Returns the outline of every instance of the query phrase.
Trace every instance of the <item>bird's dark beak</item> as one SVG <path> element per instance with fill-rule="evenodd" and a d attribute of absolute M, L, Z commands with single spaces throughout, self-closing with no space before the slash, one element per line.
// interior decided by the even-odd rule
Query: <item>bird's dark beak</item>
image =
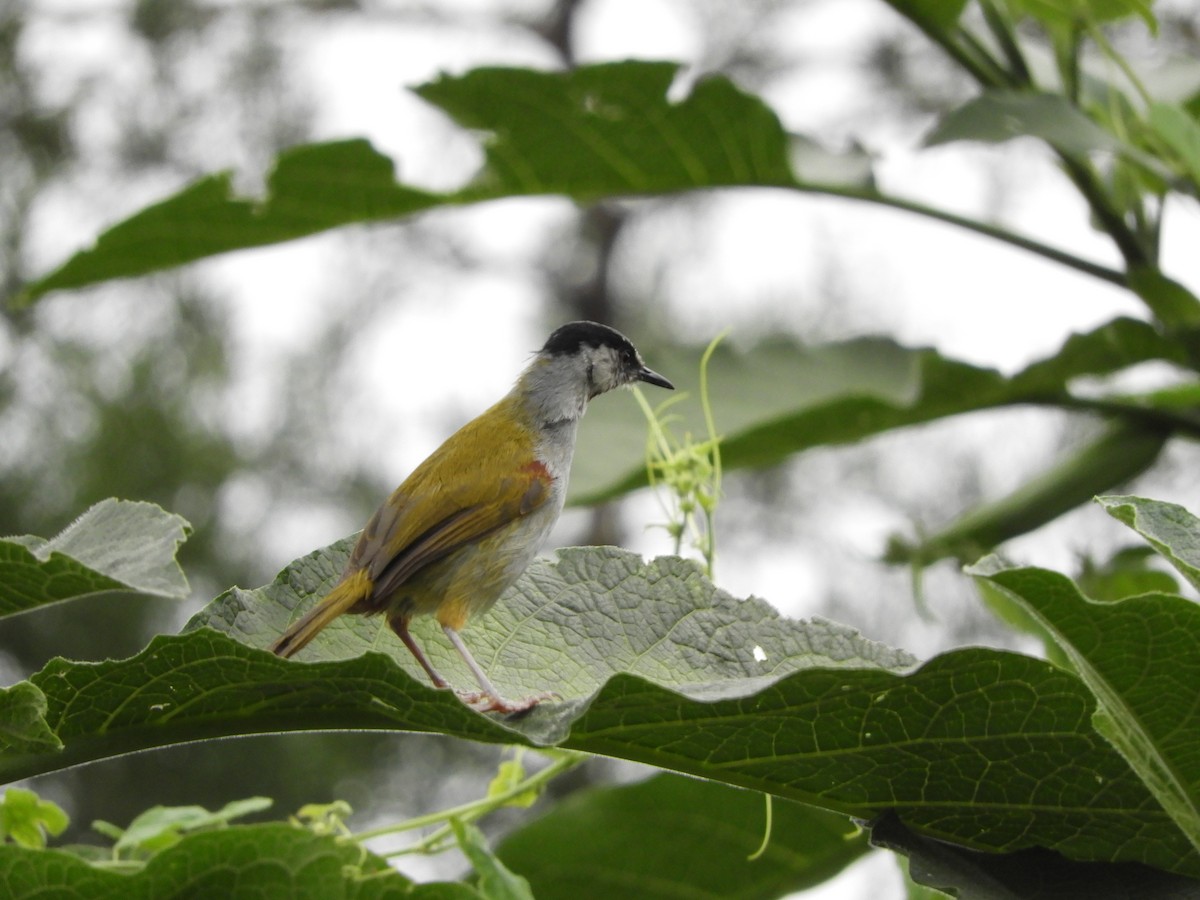
<path fill-rule="evenodd" d="M 674 390 L 674 385 L 666 378 L 643 365 L 636 375 L 637 380 L 652 384 L 670 390 Z"/>

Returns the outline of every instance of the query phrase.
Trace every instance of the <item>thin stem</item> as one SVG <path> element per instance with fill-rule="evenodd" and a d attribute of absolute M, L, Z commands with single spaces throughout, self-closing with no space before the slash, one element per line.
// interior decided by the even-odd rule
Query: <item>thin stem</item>
<path fill-rule="evenodd" d="M 1118 68 L 1139 96 L 1143 103 L 1148 106 L 1152 104 L 1153 98 L 1126 59 L 1119 54 L 1109 41 L 1101 28 L 1095 22 L 1088 20 L 1086 28 L 1089 36 L 1106 58 Z"/>
<path fill-rule="evenodd" d="M 977 82 L 986 87 L 999 87 L 1010 86 L 1011 78 L 1003 68 L 972 35 L 957 26 L 950 31 L 944 31 L 931 26 L 928 22 L 917 16 L 908 19 L 956 63 L 974 77 Z M 962 39 L 963 43 L 955 40 L 956 36 Z"/>
<path fill-rule="evenodd" d="M 1200 438 L 1200 415 L 1156 407 L 1149 407 L 1135 401 L 1109 398 L 1089 398 L 1079 397 L 1063 392 L 1053 392 L 1044 394 L 1033 394 L 1007 399 L 1003 401 L 978 407 L 973 411 L 980 411 L 1026 405 L 1041 407 L 1050 407 L 1072 412 L 1084 412 L 1111 418 L 1120 418 L 1141 423 L 1149 427 L 1173 431 L 1179 435 Z"/>
<path fill-rule="evenodd" d="M 720 442 L 708 390 L 708 365 L 718 345 L 728 333 L 727 329 L 716 336 L 709 344 L 700 360 L 700 398 L 711 450 L 713 470 L 712 481 L 712 493 L 708 502 L 704 504 L 705 518 L 705 551 L 707 574 L 710 581 L 715 579 L 716 536 L 715 531 L 715 510 L 720 498 L 722 477 Z"/>
<path fill-rule="evenodd" d="M 522 780 L 502 793 L 482 798 L 443 810 L 416 817 L 397 823 L 356 833 L 350 838 L 359 843 L 377 837 L 409 831 L 444 822 L 450 819 L 474 817 L 502 806 L 510 800 L 543 786 L 557 776 L 577 766 L 588 758 L 588 754 L 563 751 L 557 751 L 552 762 L 544 768 Z"/>
<path fill-rule="evenodd" d="M 1010 22 L 1002 14 L 991 0 L 981 0 L 980 4 L 986 24 L 999 45 L 1007 60 L 1010 72 L 1014 80 L 1023 86 L 1032 86 L 1033 82 L 1032 75 L 1021 50 Z"/>
<path fill-rule="evenodd" d="M 1087 161 L 1057 149 L 1064 170 L 1088 203 L 1089 207 L 1118 248 L 1129 268 L 1154 267 L 1155 263 L 1150 257 L 1137 234 L 1128 227 L 1120 212 L 1113 207 Z"/>
<path fill-rule="evenodd" d="M 980 62 L 979 71 L 987 80 L 983 82 L 989 86 L 1007 88 L 1017 87 L 1024 83 L 1019 75 L 1015 74 L 1004 68 L 990 53 L 983 43 L 972 33 L 960 28 L 958 36 L 964 47 Z"/>
<path fill-rule="evenodd" d="M 658 479 L 656 472 L 655 444 L 659 460 L 667 460 L 673 456 L 674 450 L 659 418 L 641 390 L 636 384 L 631 389 L 648 423 L 649 431 L 645 455 L 645 466 L 648 484 L 668 521 L 667 530 L 673 536 L 674 546 L 673 555 L 682 555 L 683 525 L 663 497 L 663 492 L 656 490 Z"/>
<path fill-rule="evenodd" d="M 632 391 L 649 424 L 651 435 L 658 447 L 660 455 L 665 458 L 670 456 L 673 452 L 664 430 L 648 401 L 639 387 L 634 385 Z"/>
<path fill-rule="evenodd" d="M 1066 410 L 1091 413 L 1141 422 L 1149 426 L 1168 429 L 1195 438 L 1200 438 L 1200 418 L 1183 412 L 1144 406 L 1134 402 L 1102 398 L 1079 398 L 1068 394 L 1051 398 L 1032 398 L 1026 401 L 1036 405 L 1055 406 Z"/>
<path fill-rule="evenodd" d="M 1143 105 L 1149 107 L 1154 99 L 1128 61 L 1114 48 L 1101 27 L 1089 19 L 1085 26 L 1087 34 L 1110 64 L 1114 65 L 1137 94 Z M 1145 260 L 1137 264 L 1151 265 L 1158 255 L 1158 236 L 1156 223 L 1148 214 L 1144 203 L 1140 197 L 1130 211 L 1135 220 L 1134 228 L 1128 230 Z M 1122 120 L 1119 115 L 1113 114 L 1112 121 L 1120 132 Z M 1129 135 L 1121 133 L 1117 136 L 1123 140 L 1129 140 Z M 1115 92 L 1115 88 L 1109 92 L 1110 98 Z M 1110 232 L 1116 241 L 1117 234 Z"/>
<path fill-rule="evenodd" d="M 1080 71 L 1080 55 L 1082 30 L 1077 26 L 1072 26 L 1068 40 L 1064 43 L 1054 40 L 1054 52 L 1064 95 L 1075 105 L 1079 105 L 1081 84 Z"/>
<path fill-rule="evenodd" d="M 758 859 L 765 853 L 769 846 L 773 827 L 773 799 L 772 795 L 768 793 L 764 793 L 765 803 L 765 817 L 764 832 L 762 840 L 758 848 L 747 857 L 747 861 L 754 861 Z"/>
<path fill-rule="evenodd" d="M 385 859 L 392 859 L 402 856 L 420 853 L 425 854 L 439 853 L 450 849 L 455 845 L 449 841 L 453 835 L 453 827 L 449 824 L 443 824 L 418 841 L 407 846 L 381 854 Z"/>
<path fill-rule="evenodd" d="M 1129 229 L 1119 212 L 1113 209 L 1101 186 L 1085 163 L 1055 148 L 1068 175 L 1086 199 L 1093 213 L 1113 240 L 1129 267 L 1150 266 L 1154 264 L 1136 233 Z M 953 32 L 936 29 L 916 16 L 910 20 L 956 61 L 982 86 L 987 88 L 1020 86 L 1019 75 L 1005 71 L 970 33 L 957 26 Z M 1010 233 L 968 221 L 958 221 L 946 214 L 939 214 L 928 208 L 921 209 L 890 203 L 896 206 L 944 220 L 986 234 L 1122 286 L 1128 286 L 1124 275 Z M 1078 80 L 1077 73 L 1064 72 L 1064 83 L 1070 96 L 1077 96 L 1078 84 L 1066 84 L 1070 80 Z M 1067 63 L 1076 70 L 1078 66 L 1077 47 L 1066 60 L 1060 57 L 1060 68 Z M 861 199 L 875 199 L 861 193 Z M 963 41 L 961 45 L 955 40 L 956 36 Z"/>
<path fill-rule="evenodd" d="M 1131 228 L 1120 209 L 1116 208 L 1087 160 L 1055 147 L 1065 172 L 1086 200 L 1093 214 L 1114 242 L 1129 268 L 1155 266 L 1156 250 L 1146 245 L 1145 238 L 1148 230 L 1144 210 L 1140 204 L 1132 211 L 1138 223 Z M 1080 26 L 1075 26 L 1065 47 L 1056 41 L 1056 55 L 1066 96 L 1078 107 L 1080 88 L 1080 53 L 1083 35 L 1087 34 L 1105 57 L 1121 71 L 1145 104 L 1150 105 L 1152 99 L 1131 66 L 1112 46 L 1100 27 L 1090 20 Z M 1113 116 L 1113 122 L 1120 122 L 1120 116 Z"/>
<path fill-rule="evenodd" d="M 834 185 L 801 184 L 796 186 L 796 190 L 859 200 L 910 212 L 984 235 L 1043 257 L 1068 267 L 1121 287 L 1128 287 L 1128 281 L 1124 272 L 1085 259 L 998 226 L 962 216 L 918 202 L 884 194 L 874 190 Z"/>
<path fill-rule="evenodd" d="M 1165 199 L 1162 195 L 1158 195 L 1152 212 L 1148 213 L 1148 221 L 1145 227 L 1145 237 L 1156 259 L 1158 258 L 1161 251 L 1161 241 L 1163 222 L 1163 218 L 1165 214 Z"/>

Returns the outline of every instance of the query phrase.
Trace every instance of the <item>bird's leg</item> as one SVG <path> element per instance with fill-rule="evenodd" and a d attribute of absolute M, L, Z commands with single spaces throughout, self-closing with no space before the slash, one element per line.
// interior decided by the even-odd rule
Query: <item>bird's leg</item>
<path fill-rule="evenodd" d="M 468 705 L 481 712 L 499 712 L 505 714 L 524 713 L 541 702 L 556 696 L 549 693 L 541 693 L 518 700 L 509 700 L 502 697 L 474 658 L 456 630 L 448 625 L 443 625 L 443 630 L 453 646 L 461 655 L 482 689 L 482 692 L 460 692 L 459 697 Z"/>
<path fill-rule="evenodd" d="M 436 688 L 445 689 L 449 687 L 448 683 L 433 667 L 409 631 L 407 617 L 397 617 L 388 620 L 388 624 L 412 654 L 429 676 L 431 681 Z"/>

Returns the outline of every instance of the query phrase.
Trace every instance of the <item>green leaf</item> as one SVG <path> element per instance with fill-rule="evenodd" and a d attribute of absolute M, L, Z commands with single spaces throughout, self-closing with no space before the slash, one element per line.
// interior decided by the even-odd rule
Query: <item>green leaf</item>
<path fill-rule="evenodd" d="M 28 536 L 0 539 L 0 615 L 10 615 L 48 604 L 107 591 L 130 591 L 176 599 L 188 596 L 187 581 L 174 556 L 191 529 L 183 518 L 167 513 L 153 504 L 109 499 L 94 505 L 57 536 L 49 540 Z"/>
<path fill-rule="evenodd" d="M 920 884 L 937 888 L 963 900 L 1194 900 L 1200 890 L 1196 880 L 1134 863 L 1106 864 L 1075 862 L 1041 849 L 1032 849 L 1010 854 L 980 853 L 926 838 L 904 827 L 894 815 L 887 814 L 870 824 L 871 843 L 901 854 L 910 861 L 909 876 Z"/>
<path fill-rule="evenodd" d="M 1179 593 L 1179 583 L 1170 573 L 1151 568 L 1148 563 L 1158 558 L 1151 548 L 1143 546 L 1121 548 L 1100 564 L 1088 558 L 1083 558 L 1081 570 L 1076 579 L 1082 593 L 1091 599 L 1110 602 L 1145 593 Z"/>
<path fill-rule="evenodd" d="M 1033 137 L 1041 139 L 1063 151 L 1082 154 L 1098 151 L 1130 150 L 1113 135 L 1102 128 L 1061 95 L 1022 91 L 992 90 L 984 93 L 945 115 L 925 139 L 926 146 L 935 146 L 961 140 L 1000 143 L 1019 137 Z"/>
<path fill-rule="evenodd" d="M 886 1 L 902 15 L 928 30 L 939 32 L 948 31 L 957 24 L 967 4 L 967 0 L 888 0 Z"/>
<path fill-rule="evenodd" d="M 905 891 L 904 900 L 942 900 L 953 895 L 916 882 L 911 873 L 910 859 L 906 856 L 896 855 L 896 861 L 904 877 L 904 887 Z"/>
<path fill-rule="evenodd" d="M 1157 31 L 1157 21 L 1151 9 L 1153 0 L 1008 0 L 1010 5 L 1049 26 L 1058 28 L 1093 22 L 1104 22 L 1126 18 L 1136 15 L 1141 17 L 1152 31 Z"/>
<path fill-rule="evenodd" d="M 501 796 L 517 788 L 526 776 L 525 769 L 519 757 L 515 759 L 501 761 L 497 773 L 489 784 L 486 796 L 491 799 Z M 508 799 L 503 805 L 521 808 L 528 808 L 534 805 L 541 795 L 541 791 L 535 788 L 531 788 Z"/>
<path fill-rule="evenodd" d="M 1068 398 L 1071 381 L 1084 376 L 1104 376 L 1152 359 L 1185 364 L 1182 348 L 1143 321 L 1120 317 L 1089 332 L 1072 335 L 1055 354 L 1008 378 L 993 370 L 950 359 L 932 350 L 911 349 L 885 339 L 862 339 L 806 347 L 783 339 L 768 340 L 739 353 L 723 343 L 710 360 L 710 393 L 725 469 L 772 466 L 811 447 L 855 442 L 886 431 L 973 411 L 1030 402 L 1047 403 Z M 583 420 L 571 477 L 571 503 L 589 505 L 646 485 L 644 455 L 646 424 L 635 404 L 620 396 L 598 399 Z M 649 352 L 652 366 L 674 380 L 685 400 L 670 407 L 677 433 L 707 433 L 699 402 L 698 367 L 702 348 L 662 348 Z"/>
<path fill-rule="evenodd" d="M 1144 538 L 1196 588 L 1200 589 L 1200 520 L 1181 505 L 1133 496 L 1109 496 L 1096 498 L 1100 505 L 1111 515 L 1137 532 Z"/>
<path fill-rule="evenodd" d="M 771 838 L 765 853 L 753 862 L 746 859 L 760 844 L 765 823 L 762 795 L 710 782 L 661 773 L 637 784 L 589 789 L 567 798 L 541 817 L 507 835 L 496 851 L 505 862 L 528 879 L 538 900 L 600 900 L 631 895 L 632 886 L 642 900 L 673 900 L 680 897 L 731 897 L 768 900 L 821 883 L 867 852 L 865 837 L 847 818 L 794 803 L 775 800 Z"/>
<path fill-rule="evenodd" d="M 1015 632 L 1029 635 L 1041 642 L 1043 654 L 1047 660 L 1066 669 L 1070 668 L 1068 659 L 1052 637 L 1035 617 L 1003 591 L 986 581 L 977 578 L 975 583 L 982 603 L 1005 625 Z"/>
<path fill-rule="evenodd" d="M 912 545 L 896 537 L 890 541 L 886 557 L 889 562 L 927 565 L 944 558 L 953 557 L 964 563 L 973 561 L 1009 539 L 1036 529 L 1104 492 L 1122 486 L 1155 464 L 1172 432 L 1138 423 L 1121 421 L 1109 426 L 1098 438 L 1074 450 L 1051 467 L 1005 497 L 975 507 L 937 533 Z"/>
<path fill-rule="evenodd" d="M 57 850 L 32 851 L 14 847 L 0 847 L 0 878 L 6 900 L 41 900 L 48 897 L 85 897 L 89 900 L 157 900 L 161 898 L 221 898 L 225 900 L 261 900 L 266 897 L 285 897 L 301 900 L 478 900 L 478 894 L 461 884 L 412 885 L 403 875 L 388 868 L 386 862 L 355 845 L 282 824 L 241 826 L 189 835 L 149 860 L 140 871 L 122 874 L 98 868 L 71 853 Z"/>
<path fill-rule="evenodd" d="M 20 682 L 9 687 L 0 688 L 0 751 L 22 753 L 29 752 L 36 753 L 61 749 L 62 743 L 46 723 L 47 702 L 45 696 L 39 689 L 29 682 Z"/>
<path fill-rule="evenodd" d="M 863 197 L 871 198 L 876 187 L 873 167 L 875 158 L 870 151 L 856 145 L 845 150 L 836 152 L 808 137 L 794 133 L 789 135 L 789 157 L 793 173 L 798 183 L 819 191 L 823 186 L 833 189 L 834 193 L 856 187 L 861 189 Z"/>
<path fill-rule="evenodd" d="M 458 76 L 446 76 L 416 89 L 417 94 L 448 112 L 462 126 L 491 133 L 485 145 L 487 165 L 463 196 L 467 199 L 485 199 L 516 194 L 560 193 L 584 202 L 616 194 L 643 194 L 716 186 L 793 184 L 784 131 L 775 113 L 760 100 L 742 92 L 724 77 L 702 78 L 681 101 L 672 101 L 668 95 L 680 69 L 677 64 L 662 62 L 618 62 L 579 67 L 563 73 L 506 68 L 483 68 Z"/>
<path fill-rule="evenodd" d="M 479 893 L 487 900 L 534 900 L 528 880 L 515 874 L 491 852 L 481 831 L 475 826 L 453 818 L 451 824 L 459 845 L 474 869 Z"/>
<path fill-rule="evenodd" d="M 1127 274 L 1129 286 L 1147 306 L 1157 319 L 1170 329 L 1189 329 L 1193 331 L 1200 327 L 1200 300 L 1186 287 L 1155 269 L 1131 267 Z M 1189 339 L 1194 343 L 1194 335 Z"/>
<path fill-rule="evenodd" d="M 1163 103 L 1153 103 L 1149 110 L 1148 121 L 1155 134 L 1166 144 L 1178 161 L 1178 167 L 1193 183 L 1194 189 L 1200 190 L 1200 124 L 1181 106 Z"/>
<path fill-rule="evenodd" d="M 260 201 L 234 196 L 229 173 L 211 175 L 103 232 L 96 243 L 26 289 L 24 303 L 54 290 L 147 273 L 234 250 L 289 240 L 347 224 L 392 219 L 433 207 L 514 196 L 560 193 L 582 202 L 613 196 L 744 185 L 794 185 L 787 137 L 776 116 L 763 102 L 719 76 L 705 77 L 678 101 L 668 96 L 680 68 L 673 63 L 631 61 L 583 66 L 564 72 L 487 68 L 441 78 L 416 90 L 468 128 L 485 131 L 486 166 L 463 191 L 435 194 L 396 183 L 393 162 L 362 139 L 295 147 L 281 154 L 267 179 L 267 194 Z M 866 178 L 858 164 L 853 184 Z"/>
<path fill-rule="evenodd" d="M 999 586 L 1032 613 L 1055 638 L 1098 701 L 1094 724 L 1119 750 L 1183 832 L 1188 835 L 1200 859 L 1200 709 L 1197 704 L 1200 681 L 1200 605 L 1178 596 L 1159 594 L 1136 597 L 1113 603 L 1098 603 L 1083 597 L 1071 581 L 1058 573 L 1033 568 L 998 569 L 993 560 L 974 568 L 972 573 Z"/>
<path fill-rule="evenodd" d="M 147 208 L 102 233 L 93 248 L 80 251 L 59 268 L 27 288 L 22 302 L 31 302 L 49 291 L 149 273 L 225 252 L 295 239 L 344 224 L 394 217 L 419 211 L 440 202 L 436 196 L 395 183 L 392 160 L 378 152 L 366 140 L 356 139 L 292 148 L 281 153 L 267 179 L 267 195 L 261 202 L 234 196 L 229 172 L 206 176 L 172 197 Z"/>
<path fill-rule="evenodd" d="M 1151 324 L 1140 320 L 1118 317 L 1088 332 L 1073 333 L 1054 354 L 1031 364 L 1014 377 L 1013 381 L 1023 390 L 1055 393 L 1064 390 L 1072 380 L 1082 377 L 1109 375 L 1144 362 L 1158 360 L 1184 367 L 1188 365 L 1188 356 L 1177 342 L 1165 336 Z"/>
<path fill-rule="evenodd" d="M 156 806 L 138 815 L 120 835 L 114 849 L 123 855 L 130 853 L 155 853 L 177 843 L 186 833 L 228 824 L 234 819 L 267 809 L 273 804 L 269 798 L 255 797 L 230 802 L 220 810 L 212 812 L 200 806 L 165 807 Z"/>
<path fill-rule="evenodd" d="M 220 628 L 261 647 L 336 580 L 351 546 L 348 541 L 300 560 L 262 591 L 230 591 L 197 617 L 187 635 L 157 638 L 133 659 L 95 663 L 54 660 L 30 679 L 48 698 L 47 722 L 65 745 L 60 753 L 0 753 L 0 778 L 15 779 L 121 753 L 203 738 L 289 730 L 374 729 L 434 732 L 489 742 L 548 744 L 637 761 L 865 818 L 894 808 L 908 826 L 932 837 L 999 852 L 1044 845 L 1075 859 L 1133 860 L 1200 876 L 1200 858 L 1125 762 L 1091 727 L 1092 696 L 1076 677 L 1042 661 L 1000 651 L 972 649 L 946 653 L 913 670 L 911 659 L 833 623 L 789 621 L 758 599 L 736 600 L 708 583 L 694 564 L 670 558 L 649 562 L 614 548 L 572 549 L 539 563 L 466 635 L 474 653 L 500 689 L 511 695 L 553 689 L 562 697 L 513 720 L 473 713 L 450 692 L 431 688 L 401 644 L 377 620 L 343 616 L 294 660 L 284 660 L 200 625 Z M 413 630 L 453 684 L 472 684 L 430 619 L 418 619 Z"/>
<path fill-rule="evenodd" d="M 56 803 L 40 799 L 33 791 L 9 787 L 0 803 L 0 842 L 11 841 L 20 846 L 28 848 L 40 848 L 46 846 L 46 834 L 55 835 L 61 834 L 70 822 L 66 814 Z"/>
<path fill-rule="evenodd" d="M 312 803 L 303 805 L 297 812 L 294 821 L 318 834 L 348 835 L 350 831 L 345 821 L 353 812 L 352 807 L 344 800 L 335 800 L 328 803 Z"/>

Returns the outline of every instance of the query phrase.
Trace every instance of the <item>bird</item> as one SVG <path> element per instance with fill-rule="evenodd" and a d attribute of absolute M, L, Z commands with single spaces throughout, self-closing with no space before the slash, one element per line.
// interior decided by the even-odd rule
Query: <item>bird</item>
<path fill-rule="evenodd" d="M 450 688 L 408 630 L 415 616 L 432 614 L 477 681 L 480 691 L 457 691 L 463 703 L 480 712 L 522 714 L 556 694 L 542 693 L 515 700 L 502 697 L 458 634 L 472 617 L 485 613 L 520 576 L 539 551 L 563 508 L 579 422 L 592 398 L 638 381 L 673 391 L 670 380 L 648 368 L 630 340 L 610 326 L 579 320 L 555 329 L 503 398 L 459 429 L 414 470 L 370 518 L 355 544 L 338 583 L 308 612 L 292 624 L 269 648 L 279 657 L 293 657 L 333 620 L 344 614 L 381 615 L 438 689 Z"/>

